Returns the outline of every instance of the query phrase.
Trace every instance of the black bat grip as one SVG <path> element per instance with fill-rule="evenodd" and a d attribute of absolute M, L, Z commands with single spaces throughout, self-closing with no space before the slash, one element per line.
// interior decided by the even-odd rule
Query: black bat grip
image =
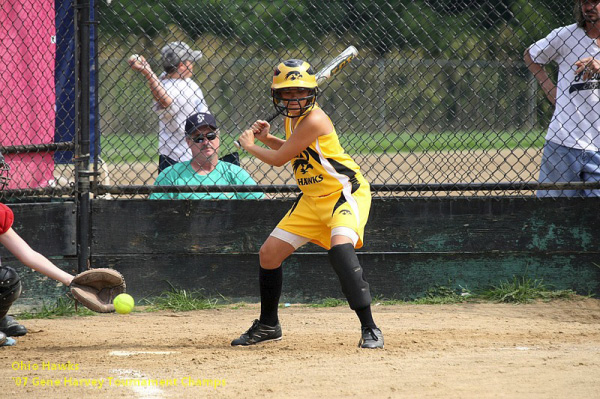
<path fill-rule="evenodd" d="M 278 111 L 277 113 L 273 114 L 266 119 L 266 122 L 270 123 L 271 122 L 278 116 L 281 114 Z"/>

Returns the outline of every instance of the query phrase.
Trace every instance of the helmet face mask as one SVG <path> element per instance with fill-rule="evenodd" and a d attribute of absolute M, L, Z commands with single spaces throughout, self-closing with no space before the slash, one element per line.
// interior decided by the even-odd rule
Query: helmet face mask
<path fill-rule="evenodd" d="M 304 115 L 310 111 L 316 103 L 316 99 L 318 92 L 318 87 L 315 74 L 311 66 L 305 61 L 294 59 L 290 59 L 281 63 L 275 68 L 271 90 L 274 105 L 277 112 L 287 117 L 294 118 Z M 293 90 L 306 90 L 310 95 L 300 98 L 295 98 L 283 97 L 284 91 Z"/>
<path fill-rule="evenodd" d="M 1 153 L 0 156 L 0 190 L 4 190 L 7 185 L 10 179 L 9 175 L 10 167 L 6 162 L 4 157 Z"/>
<path fill-rule="evenodd" d="M 274 90 L 272 94 L 274 105 L 278 113 L 291 118 L 299 117 L 304 115 L 312 109 L 316 101 L 317 91 L 316 89 L 307 89 L 309 95 L 305 97 L 293 98 L 284 97 L 283 95 L 285 91 L 297 89 L 295 88 L 291 88 L 285 89 Z M 297 88 L 303 90 L 303 88 Z"/>

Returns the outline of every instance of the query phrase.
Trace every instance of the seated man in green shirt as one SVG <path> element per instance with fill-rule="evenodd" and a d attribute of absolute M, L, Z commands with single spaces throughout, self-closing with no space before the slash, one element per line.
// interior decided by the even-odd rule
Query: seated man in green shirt
<path fill-rule="evenodd" d="M 158 186 L 173 185 L 185 185 L 189 186 L 202 185 L 256 185 L 256 183 L 246 171 L 240 167 L 228 162 L 220 161 L 218 153 L 220 141 L 218 128 L 214 116 L 209 113 L 197 113 L 187 119 L 185 125 L 186 142 L 192 153 L 192 160 L 177 163 L 163 170 L 159 175 L 154 184 Z M 152 193 L 149 199 L 263 199 L 263 193 L 242 192 L 238 193 L 232 192 L 199 192 L 193 193 L 174 192 L 170 193 Z"/>

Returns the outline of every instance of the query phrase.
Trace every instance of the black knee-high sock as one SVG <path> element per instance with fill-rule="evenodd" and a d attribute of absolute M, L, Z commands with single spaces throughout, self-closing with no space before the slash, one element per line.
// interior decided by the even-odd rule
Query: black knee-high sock
<path fill-rule="evenodd" d="M 368 306 L 365 308 L 355 310 L 356 313 L 361 323 L 361 327 L 367 327 L 376 328 L 376 325 L 373 319 L 371 310 L 371 306 Z"/>
<path fill-rule="evenodd" d="M 260 322 L 269 326 L 275 326 L 278 322 L 278 304 L 282 289 L 282 268 L 281 266 L 276 269 L 265 269 L 261 267 L 259 273 L 259 280 L 261 300 L 261 307 Z"/>

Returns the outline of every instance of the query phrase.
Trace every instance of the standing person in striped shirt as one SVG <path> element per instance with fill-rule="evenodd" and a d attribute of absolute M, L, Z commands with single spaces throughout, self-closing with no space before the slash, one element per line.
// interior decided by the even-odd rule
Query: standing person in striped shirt
<path fill-rule="evenodd" d="M 363 277 L 363 271 L 354 249 L 362 247 L 364 230 L 369 214 L 371 202 L 370 186 L 361 173 L 359 167 L 340 145 L 334 126 L 327 115 L 316 102 L 318 86 L 312 67 L 306 61 L 291 59 L 281 63 L 275 68 L 271 90 L 273 101 L 277 111 L 285 116 L 286 140 L 270 135 L 270 124 L 260 119 L 239 137 L 240 145 L 249 153 L 272 166 L 281 166 L 290 161 L 296 181 L 302 192 L 292 207 L 269 236 L 260 249 L 260 261 L 259 280 L 261 303 L 260 319 L 254 321 L 250 329 L 232 342 L 232 346 L 246 346 L 262 342 L 282 339 L 282 332 L 277 313 L 282 284 L 282 262 L 297 249 L 308 242 L 312 242 L 328 250 L 329 259 L 340 281 L 343 292 L 361 322 L 361 338 L 358 345 L 363 348 L 384 348 L 383 335 L 372 318 L 370 286 Z M 255 145 L 255 139 L 260 141 L 269 148 Z"/>

